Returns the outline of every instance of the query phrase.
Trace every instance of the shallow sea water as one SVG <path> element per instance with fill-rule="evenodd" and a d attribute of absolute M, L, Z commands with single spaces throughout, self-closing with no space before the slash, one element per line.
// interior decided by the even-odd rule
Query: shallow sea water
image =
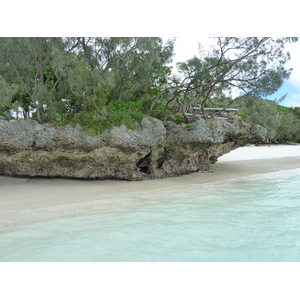
<path fill-rule="evenodd" d="M 81 216 L 62 218 L 30 224 L 0 232 L 0 261 L 47 261 L 130 262 L 140 261 L 163 262 L 255 262 L 300 261 L 300 168 L 257 176 L 252 176 L 230 181 L 225 181 L 203 185 L 191 185 L 183 190 L 158 190 L 154 193 L 137 195 L 133 198 L 116 199 L 123 205 L 114 205 L 114 209 Z"/>

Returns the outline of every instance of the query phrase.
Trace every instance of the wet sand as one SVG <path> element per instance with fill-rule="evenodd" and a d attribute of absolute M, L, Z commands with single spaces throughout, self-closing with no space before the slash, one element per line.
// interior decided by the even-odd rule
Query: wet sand
<path fill-rule="evenodd" d="M 179 177 L 138 182 L 120 181 L 93 181 L 62 179 L 24 178 L 15 178 L 0 176 L 0 230 L 8 227 L 55 218 L 78 215 L 116 209 L 120 210 L 124 206 L 128 205 L 128 199 L 133 209 L 144 201 L 150 194 L 167 195 L 181 193 L 187 188 L 201 184 L 216 183 L 245 176 L 279 171 L 300 168 L 300 146 L 249 146 L 237 149 L 221 157 L 217 163 L 211 166 L 212 173 L 195 173 Z"/>

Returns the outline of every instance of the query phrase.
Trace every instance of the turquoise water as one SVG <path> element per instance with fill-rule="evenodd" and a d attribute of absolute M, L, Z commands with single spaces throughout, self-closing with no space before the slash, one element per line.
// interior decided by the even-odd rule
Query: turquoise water
<path fill-rule="evenodd" d="M 150 195 L 143 194 L 140 199 L 125 199 L 121 208 L 83 216 L 64 218 L 27 225 L 0 233 L 0 261 L 83 261 L 98 262 L 127 261 L 131 262 L 140 261 L 203 262 L 266 261 L 300 261 L 300 169 L 284 171 L 258 176 L 254 176 L 237 180 L 205 185 L 192 185 L 181 191 L 158 191 Z M 139 201 L 139 205 L 132 205 L 131 201 Z"/>

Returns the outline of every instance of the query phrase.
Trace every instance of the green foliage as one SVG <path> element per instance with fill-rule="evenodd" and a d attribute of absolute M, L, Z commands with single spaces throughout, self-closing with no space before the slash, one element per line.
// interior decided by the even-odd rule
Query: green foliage
<path fill-rule="evenodd" d="M 179 125 L 186 122 L 185 118 L 183 116 L 176 114 L 172 115 L 175 117 L 174 123 L 178 125 Z"/>
<path fill-rule="evenodd" d="M 103 133 L 105 129 L 110 129 L 115 126 L 119 126 L 123 124 L 129 129 L 134 130 L 136 129 L 136 123 L 140 123 L 144 117 L 150 117 L 143 112 L 144 108 L 144 103 L 135 102 L 131 101 L 127 102 L 123 102 L 122 100 L 111 101 L 102 111 L 89 110 L 91 111 L 84 111 L 75 115 L 69 122 L 74 128 L 78 124 L 82 125 L 83 130 L 90 134 L 98 134 Z M 171 115 L 176 119 L 173 122 L 177 124 L 182 124 L 186 120 L 180 115 L 174 114 L 168 110 L 165 109 L 165 106 L 160 103 L 157 103 L 152 115 L 154 117 L 163 119 Z M 193 128 L 193 125 L 186 125 L 190 128 Z M 67 122 L 58 123 L 61 124 L 66 124 Z"/>
<path fill-rule="evenodd" d="M 195 128 L 195 125 L 193 124 L 186 124 L 186 128 L 185 126 L 186 129 L 191 129 Z"/>
<path fill-rule="evenodd" d="M 115 100 L 117 101 L 112 101 L 109 105 L 110 108 L 115 111 L 130 112 L 137 112 L 142 110 L 143 105 L 140 103 L 131 101 L 125 102 L 121 100 Z"/>
<path fill-rule="evenodd" d="M 281 106 L 282 105 L 277 105 L 277 112 L 281 114 L 287 115 L 289 114 L 293 114 L 293 110 L 294 112 L 293 108 Z"/>
<path fill-rule="evenodd" d="M 139 104 L 133 103 L 125 103 L 121 101 L 115 101 L 114 103 L 106 107 L 101 112 L 93 111 L 84 111 L 75 115 L 69 122 L 74 128 L 78 124 L 82 125 L 83 130 L 90 134 L 98 134 L 103 133 L 107 129 L 124 124 L 128 129 L 135 130 L 136 128 L 136 122 L 140 123 L 144 117 L 150 117 L 143 113 L 138 110 Z"/>
<path fill-rule="evenodd" d="M 12 100 L 14 95 L 17 91 L 17 86 L 14 84 L 10 84 L 6 82 L 4 78 L 0 75 L 0 108 L 2 108 L 2 109 L 6 107 L 7 108 L 12 105 Z"/>
<path fill-rule="evenodd" d="M 293 112 L 294 116 L 298 119 L 300 120 L 300 107 L 294 107 Z"/>
<path fill-rule="evenodd" d="M 249 122 L 250 120 L 249 121 L 249 116 L 247 114 L 243 113 L 238 113 L 238 114 L 245 122 Z"/>
<path fill-rule="evenodd" d="M 152 116 L 159 119 L 163 119 L 163 117 L 169 112 L 167 112 L 164 104 L 162 103 L 156 103 L 151 113 Z"/>
<path fill-rule="evenodd" d="M 297 39 L 261 37 L 226 37 L 224 38 L 216 38 L 210 51 L 205 51 L 201 49 L 201 45 L 199 45 L 200 52 L 198 56 L 191 59 L 178 65 L 182 78 L 173 83 L 175 87 L 183 92 L 181 103 L 184 109 L 199 103 L 204 106 L 207 104 L 219 106 L 218 100 L 230 95 L 233 91 L 236 96 L 233 101 L 237 100 L 247 95 L 266 96 L 272 94 L 278 90 L 284 81 L 290 77 L 291 69 L 285 69 L 285 64 L 290 58 L 289 52 L 286 53 L 284 47 L 285 43 L 291 43 L 297 41 Z"/>
<path fill-rule="evenodd" d="M 58 82 L 63 77 L 56 76 L 52 65 L 53 59 L 53 49 L 62 45 L 62 38 L 56 38 L 36 37 L 38 38 L 1 38 L 0 45 L 0 73 L 8 85 L 17 87 L 13 101 L 18 103 L 23 110 L 24 118 L 31 108 L 36 111 L 36 116 L 39 122 L 43 122 L 41 115 L 46 106 L 50 107 L 56 96 L 56 90 Z"/>
<path fill-rule="evenodd" d="M 130 113 L 125 113 L 121 111 L 117 111 L 111 110 L 113 111 L 109 111 L 109 114 L 107 118 L 99 123 L 99 133 L 103 132 L 105 129 L 109 129 L 115 126 L 119 126 L 123 124 L 128 128 L 132 130 L 135 130 L 136 128 L 135 124 L 135 120 Z"/>
<path fill-rule="evenodd" d="M 173 116 L 172 117 L 173 122 L 177 124 L 181 124 L 185 122 L 185 120 L 181 115 L 173 113 L 171 110 L 167 109 L 165 104 L 160 102 L 156 102 L 151 112 L 151 116 L 152 116 L 163 121 L 170 118 L 169 117 L 169 116 Z"/>
<path fill-rule="evenodd" d="M 278 105 L 274 101 L 266 100 L 252 96 L 248 96 L 236 103 L 236 104 L 240 111 L 240 115 L 246 115 L 246 120 L 252 123 L 259 124 L 267 129 L 267 138 L 272 141 L 277 143 L 280 142 L 296 140 L 300 134 L 300 124 L 299 119 L 296 118 L 293 113 L 293 109 L 288 108 Z"/>
<path fill-rule="evenodd" d="M 293 109 L 278 106 L 273 102 L 258 102 L 256 98 L 245 100 L 238 97 L 231 99 L 230 94 L 233 87 L 244 96 L 250 93 L 254 95 L 265 95 L 273 93 L 290 74 L 291 70 L 286 70 L 284 66 L 290 56 L 284 52 L 284 43 L 294 42 L 298 39 L 282 38 L 217 38 L 215 45 L 210 52 L 201 51 L 199 56 L 179 64 L 180 75 L 171 77 L 172 70 L 168 65 L 173 57 L 174 39 L 164 43 L 161 38 L 133 37 L 79 37 L 59 38 L 40 37 L 0 38 L 0 113 L 7 118 L 32 118 L 41 122 L 52 122 L 62 124 L 79 124 L 90 134 L 100 133 L 107 129 L 124 124 L 129 128 L 134 130 L 143 117 L 148 116 L 181 124 L 187 121 L 179 112 L 186 112 L 191 107 L 199 104 L 205 107 L 226 107 L 234 100 L 239 100 L 241 107 L 240 114 L 244 120 L 260 124 L 268 129 L 268 137 L 275 141 L 299 137 L 300 108 Z"/>
<path fill-rule="evenodd" d="M 215 124 L 213 122 L 205 121 L 206 126 L 209 128 L 213 128 Z"/>
<path fill-rule="evenodd" d="M 148 112 L 150 108 L 152 103 L 150 99 L 147 99 L 143 101 L 142 100 L 141 105 L 142 111 L 146 113 Z"/>
<path fill-rule="evenodd" d="M 99 110 L 118 99 L 125 102 L 132 101 L 139 102 L 147 98 L 151 99 L 157 97 L 166 78 L 170 72 L 170 68 L 165 65 L 171 61 L 174 40 L 168 41 L 164 45 L 161 38 L 132 37 L 92 38 L 79 37 L 75 38 L 55 38 L 39 37 L 37 38 L 0 38 L 0 87 L 6 87 L 0 89 L 1 106 L 9 110 L 16 88 L 19 92 L 14 100 L 22 110 L 22 113 L 26 118 L 30 116 L 30 111 L 34 111 L 34 116 L 40 123 L 55 120 L 71 119 L 75 114 L 88 110 Z"/>

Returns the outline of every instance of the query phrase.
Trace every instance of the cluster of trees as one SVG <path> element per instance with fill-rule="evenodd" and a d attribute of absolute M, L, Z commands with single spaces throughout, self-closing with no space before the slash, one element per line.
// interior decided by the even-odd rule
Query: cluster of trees
<path fill-rule="evenodd" d="M 116 100 L 138 102 L 153 97 L 157 93 L 156 89 L 160 88 L 169 70 L 166 66 L 170 61 L 173 54 L 173 41 L 169 41 L 164 46 L 161 38 L 80 38 L 1 38 L 0 45 L 0 100 L 2 109 L 21 113 L 24 118 L 34 116 L 40 123 L 58 119 L 63 120 L 73 118 L 75 114 L 85 111 L 95 111 L 104 118 L 106 112 L 105 107 L 111 102 Z"/>
<path fill-rule="evenodd" d="M 290 108 L 282 106 L 271 100 L 267 100 L 257 97 L 251 96 L 247 96 L 239 101 L 236 106 L 243 115 L 246 121 L 263 126 L 267 129 L 267 138 L 269 142 L 274 143 L 279 143 L 287 141 L 295 141 L 300 142 L 300 107 Z"/>
<path fill-rule="evenodd" d="M 250 96 L 264 97 L 275 92 L 289 76 L 292 71 L 285 68 L 285 64 L 290 58 L 289 53 L 284 51 L 284 44 L 297 42 L 297 38 L 249 38 L 213 38 L 210 50 L 203 50 L 199 44 L 199 56 L 177 64 L 178 70 L 174 73 L 170 64 L 174 55 L 174 39 L 164 43 L 161 38 L 133 37 L 109 37 L 105 38 L 95 37 L 76 37 L 64 38 L 37 37 L 33 38 L 0 38 L 0 113 L 8 118 L 33 118 L 41 122 L 80 123 L 85 126 L 99 132 L 105 128 L 123 123 L 134 128 L 134 122 L 146 114 L 163 119 L 172 115 L 175 122 L 191 122 L 189 114 L 194 106 L 200 106 L 205 119 L 205 106 L 217 106 L 227 98 L 227 105 L 240 102 Z"/>

